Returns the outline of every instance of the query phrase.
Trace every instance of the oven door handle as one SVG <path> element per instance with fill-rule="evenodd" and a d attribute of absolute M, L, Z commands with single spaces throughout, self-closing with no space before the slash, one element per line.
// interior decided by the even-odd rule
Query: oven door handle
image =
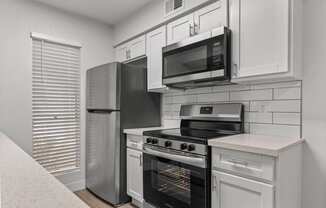
<path fill-rule="evenodd" d="M 145 153 L 156 156 L 171 160 L 183 163 L 194 166 L 202 168 L 206 168 L 206 161 L 205 157 L 199 157 L 201 156 L 195 157 L 179 155 L 171 153 L 167 153 L 160 151 L 154 150 L 150 148 L 146 147 L 144 147 L 144 153 Z"/>

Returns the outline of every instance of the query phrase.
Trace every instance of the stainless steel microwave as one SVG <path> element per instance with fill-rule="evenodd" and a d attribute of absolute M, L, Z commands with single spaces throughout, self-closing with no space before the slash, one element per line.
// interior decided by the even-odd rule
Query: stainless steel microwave
<path fill-rule="evenodd" d="M 229 84 L 231 75 L 230 59 L 231 47 L 230 41 L 231 32 L 227 27 L 222 27 L 212 31 L 194 36 L 188 39 L 168 46 L 163 48 L 163 84 L 171 87 L 182 88 L 191 88 L 216 85 Z"/>

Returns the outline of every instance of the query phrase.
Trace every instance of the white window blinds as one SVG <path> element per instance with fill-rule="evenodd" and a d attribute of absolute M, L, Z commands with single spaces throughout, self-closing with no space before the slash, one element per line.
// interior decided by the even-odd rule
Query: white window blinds
<path fill-rule="evenodd" d="M 51 173 L 64 173 L 72 170 L 79 169 L 80 165 L 80 48 L 53 42 L 42 39 L 36 38 L 32 36 L 33 47 L 32 88 L 32 111 L 33 145 L 33 155 L 36 160 Z"/>

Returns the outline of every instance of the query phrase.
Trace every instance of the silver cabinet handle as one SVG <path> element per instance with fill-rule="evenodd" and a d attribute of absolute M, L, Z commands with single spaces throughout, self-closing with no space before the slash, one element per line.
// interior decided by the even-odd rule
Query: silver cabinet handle
<path fill-rule="evenodd" d="M 233 77 L 237 77 L 238 75 L 238 64 L 234 63 L 233 64 L 233 71 L 232 69 L 233 73 Z"/>
<path fill-rule="evenodd" d="M 215 174 L 213 177 L 213 188 L 212 186 L 214 192 L 215 190 L 216 192 L 217 186 L 217 178 Z"/>
<path fill-rule="evenodd" d="M 142 165 L 142 156 L 139 156 L 139 164 L 141 168 Z"/>
<path fill-rule="evenodd" d="M 200 27 L 198 23 L 197 25 L 195 22 L 194 27 L 194 34 L 199 34 Z"/>
<path fill-rule="evenodd" d="M 130 59 L 130 50 L 126 50 L 126 59 Z"/>
<path fill-rule="evenodd" d="M 136 159 L 139 159 L 139 156 L 133 155 L 130 154 L 129 156 Z"/>
<path fill-rule="evenodd" d="M 245 161 L 241 161 L 232 159 L 231 160 L 227 160 L 228 162 L 233 164 L 235 166 L 247 168 L 248 164 L 249 163 Z"/>
<path fill-rule="evenodd" d="M 194 27 L 190 22 L 189 27 L 189 35 L 190 37 L 194 35 Z"/>

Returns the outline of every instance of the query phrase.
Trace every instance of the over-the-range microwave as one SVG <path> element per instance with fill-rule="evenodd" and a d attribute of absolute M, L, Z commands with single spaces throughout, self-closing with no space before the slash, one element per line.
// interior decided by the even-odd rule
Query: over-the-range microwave
<path fill-rule="evenodd" d="M 231 32 L 227 27 L 223 27 L 201 34 L 199 34 L 183 41 L 173 44 L 163 48 L 163 83 L 167 86 L 186 89 L 191 88 L 218 85 L 230 84 L 231 70 L 230 64 L 231 44 L 230 42 L 231 38 Z"/>

